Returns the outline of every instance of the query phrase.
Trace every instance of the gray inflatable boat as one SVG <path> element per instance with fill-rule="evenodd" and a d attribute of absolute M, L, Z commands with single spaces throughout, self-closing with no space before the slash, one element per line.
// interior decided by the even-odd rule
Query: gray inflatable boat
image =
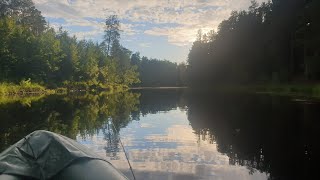
<path fill-rule="evenodd" d="M 39 130 L 41 131 L 36 131 L 28 135 L 10 147 L 0 154 L 0 180 L 40 179 L 41 180 L 46 179 L 61 180 L 59 179 L 77 180 L 98 179 L 96 180 L 118 179 L 122 180 L 127 178 L 111 164 L 107 161 L 95 154 L 86 147 L 67 137 L 47 131 Z"/>

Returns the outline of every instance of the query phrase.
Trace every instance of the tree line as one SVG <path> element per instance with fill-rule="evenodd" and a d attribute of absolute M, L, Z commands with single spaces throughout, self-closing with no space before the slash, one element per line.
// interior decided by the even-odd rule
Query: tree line
<path fill-rule="evenodd" d="M 36 9 L 32 0 L 18 0 L 14 1 L 0 1 L 0 82 L 12 82 L 17 83 L 27 81 L 32 81 L 51 88 L 62 87 L 77 88 L 90 87 L 94 88 L 101 87 L 105 87 L 109 85 L 124 85 L 129 86 L 135 84 L 138 86 L 175 86 L 183 84 L 182 74 L 186 72 L 186 66 L 183 64 L 179 65 L 168 61 L 155 59 L 141 58 L 139 53 L 134 53 L 120 44 L 120 23 L 119 19 L 116 15 L 112 15 L 106 18 L 105 23 L 105 32 L 101 43 L 94 42 L 90 40 L 78 40 L 75 36 L 71 36 L 64 29 L 55 30 L 46 22 L 40 11 Z"/>
<path fill-rule="evenodd" d="M 140 77 L 141 82 L 136 84 L 135 86 L 151 87 L 158 86 L 172 87 L 181 86 L 185 86 L 187 82 L 186 78 L 187 68 L 187 67 L 185 63 L 181 63 L 179 64 L 171 62 L 167 60 L 162 60 L 154 58 L 148 58 L 144 56 L 141 58 L 139 52 L 135 52 L 131 57 L 131 59 L 132 65 L 137 66 Z"/>
<path fill-rule="evenodd" d="M 131 52 L 119 43 L 120 36 L 119 31 L 120 26 L 116 16 L 111 16 L 106 19 L 105 37 L 102 43 L 98 43 L 88 40 L 79 40 L 74 36 L 70 36 L 67 31 L 60 29 L 56 31 L 48 25 L 41 13 L 35 7 L 31 0 L 19 0 L 15 1 L 0 1 L 0 8 L 0 82 L 19 82 L 30 78 L 33 81 L 50 87 L 54 87 L 73 84 L 83 84 L 91 86 L 114 84 L 130 85 L 134 83 L 139 82 L 137 68 L 130 64 Z"/>
<path fill-rule="evenodd" d="M 320 60 L 319 62 L 320 51 L 318 43 L 320 42 L 320 13 L 318 12 L 320 5 L 320 1 L 304 0 L 271 0 L 273 1 L 264 2 L 260 5 L 255 1 L 251 1 L 251 5 L 248 10 L 238 11 L 233 11 L 228 19 L 222 21 L 218 27 L 217 31 L 213 30 L 205 34 L 199 29 L 197 39 L 193 44 L 188 56 L 188 78 L 191 86 L 211 86 L 225 84 L 250 84 L 276 82 L 281 83 L 282 82 L 320 80 Z"/>

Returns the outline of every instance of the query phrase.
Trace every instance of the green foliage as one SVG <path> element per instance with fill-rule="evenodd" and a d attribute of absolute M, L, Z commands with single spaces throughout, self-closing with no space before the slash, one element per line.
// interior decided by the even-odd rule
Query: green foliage
<path fill-rule="evenodd" d="M 89 89 L 89 85 L 85 82 L 78 82 L 64 81 L 63 83 L 63 87 L 66 87 L 68 90 L 73 91 L 88 91 Z"/>
<path fill-rule="evenodd" d="M 44 98 L 40 97 L 29 97 L 21 98 L 18 100 L 14 98 L 11 102 L 9 98 L 0 96 L 0 114 L 1 118 L 0 135 L 0 150 L 3 150 L 4 146 L 9 146 L 28 133 L 37 129 L 43 129 L 62 134 L 75 139 L 78 134 L 85 136 L 94 134 L 112 119 L 116 127 L 120 128 L 127 125 L 132 120 L 130 116 L 131 112 L 137 110 L 137 106 L 139 103 L 139 94 L 128 92 L 122 92 L 118 93 L 102 93 L 98 95 L 89 94 L 72 94 L 67 96 L 55 95 L 48 96 Z M 16 114 L 13 116 L 9 115 L 11 114 Z"/>
<path fill-rule="evenodd" d="M 185 84 L 186 78 L 186 65 L 182 64 L 178 66 L 177 64 L 167 61 L 162 61 L 155 59 L 150 59 L 143 57 L 141 61 L 139 53 L 132 54 L 132 52 L 120 44 L 120 23 L 118 17 L 114 15 L 110 16 L 106 19 L 106 27 L 104 41 L 100 44 L 85 40 L 78 41 L 75 37 L 70 37 L 68 33 L 60 28 L 58 32 L 51 28 L 41 28 L 40 24 L 15 16 L 15 11 L 19 12 L 19 9 L 24 9 L 28 15 L 30 9 L 34 9 L 33 2 L 29 1 L 6 2 L 2 4 L 5 9 L 1 9 L 0 24 L 0 82 L 12 82 L 17 83 L 25 79 L 31 78 L 35 82 L 43 85 L 52 89 L 60 87 L 64 87 L 72 91 L 96 89 L 103 90 L 109 89 L 112 90 L 137 84 L 144 86 L 175 86 Z M 39 21 L 43 18 L 40 13 L 35 11 Z M 29 27 L 39 26 L 39 31 Z M 64 88 L 57 91 L 65 92 Z"/>
<path fill-rule="evenodd" d="M 119 44 L 119 22 L 115 16 L 113 16 L 112 25 L 107 24 L 106 37 L 110 37 L 112 41 L 108 45 L 110 49 L 106 54 L 105 43 L 100 44 L 85 40 L 78 41 L 75 37 L 70 37 L 67 32 L 61 29 L 57 32 L 51 28 L 40 28 L 41 24 L 36 24 L 43 18 L 40 13 L 34 7 L 32 1 L 28 0 L 26 1 L 18 1 L 0 2 L 0 82 L 10 82 L 17 83 L 26 79 L 31 78 L 33 82 L 38 83 L 50 88 L 55 88 L 63 86 L 72 90 L 80 90 L 101 89 L 109 84 L 117 84 L 116 86 L 122 84 L 126 86 L 139 82 L 137 67 L 130 64 L 131 52 Z M 25 14 L 35 13 L 32 17 L 37 15 L 38 20 L 33 21 L 24 18 L 18 12 L 27 13 Z M 11 83 L 9 86 L 5 85 L 5 87 L 11 89 L 13 94 L 18 93 L 13 89 L 20 89 Z M 108 54 L 112 50 L 112 57 Z M 5 94 L 9 94 L 6 89 Z M 60 89 L 62 92 L 66 90 Z"/>
<path fill-rule="evenodd" d="M 1 96 L 0 94 L 0 105 L 4 105 L 12 103 L 16 103 L 17 102 L 24 106 L 25 107 L 30 107 L 32 103 L 33 102 L 38 101 L 46 96 L 47 95 L 43 95 L 45 94 L 39 95 L 37 94 L 36 96 L 32 95 L 22 96 L 18 95 L 10 96 Z"/>
<path fill-rule="evenodd" d="M 131 56 L 132 52 L 126 48 L 121 45 L 119 41 L 120 39 L 120 23 L 118 18 L 116 15 L 112 15 L 106 18 L 106 28 L 103 42 L 101 45 L 102 48 L 104 48 L 104 52 L 109 60 L 102 60 L 104 59 L 102 54 L 100 54 L 100 59 L 99 64 L 108 70 L 109 77 L 105 77 L 107 75 L 100 71 L 98 79 L 103 79 L 102 82 L 114 83 L 127 85 L 131 85 L 140 82 L 138 78 L 139 74 L 137 71 L 137 67 L 131 65 Z M 105 67 L 105 66 L 109 65 L 109 68 Z"/>
<path fill-rule="evenodd" d="M 1 0 L 0 3 L 0 18 L 6 17 L 15 18 L 16 22 L 21 25 L 22 25 L 29 28 L 33 34 L 37 35 L 43 32 L 46 28 L 46 22 L 44 17 L 42 16 L 40 11 L 36 9 L 34 3 L 30 0 Z"/>
<path fill-rule="evenodd" d="M 131 56 L 131 64 L 135 66 L 137 66 L 137 68 L 139 72 L 139 77 L 141 82 L 136 85 L 140 86 L 149 87 L 147 86 L 154 87 L 171 87 L 182 86 L 186 84 L 186 65 L 182 63 L 178 65 L 175 63 L 166 60 L 150 59 L 146 58 L 148 57 L 143 57 L 140 59 L 140 53 L 136 53 Z M 137 83 L 139 82 L 134 82 Z"/>
<path fill-rule="evenodd" d="M 319 59 L 319 48 L 315 45 L 319 40 L 319 14 L 315 9 L 320 8 L 319 1 L 307 2 L 296 0 L 289 1 L 281 0 L 259 4 L 254 0 L 247 11 L 233 11 L 228 19 L 220 23 L 217 33 L 212 31 L 204 35 L 200 30 L 197 39 L 193 44 L 188 57 L 188 73 L 190 84 L 195 87 L 216 86 L 230 84 L 250 84 L 276 82 L 286 82 L 304 79 L 307 80 L 313 79 L 318 81 L 320 77 L 320 69 L 314 59 Z M 306 53 L 310 49 L 310 54 Z"/>
<path fill-rule="evenodd" d="M 27 80 L 22 80 L 19 85 L 14 84 L 10 83 L 0 83 L 0 96 L 11 95 L 16 95 L 33 94 L 43 94 L 47 92 L 47 90 L 42 86 L 36 83 L 31 83 L 31 80 L 29 79 Z"/>

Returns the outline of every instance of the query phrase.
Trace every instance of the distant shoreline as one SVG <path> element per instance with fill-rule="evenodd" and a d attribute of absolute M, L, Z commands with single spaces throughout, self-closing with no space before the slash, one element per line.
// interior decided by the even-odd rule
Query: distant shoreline
<path fill-rule="evenodd" d="M 150 89 L 186 89 L 189 87 L 130 87 L 129 90 L 135 90 Z"/>

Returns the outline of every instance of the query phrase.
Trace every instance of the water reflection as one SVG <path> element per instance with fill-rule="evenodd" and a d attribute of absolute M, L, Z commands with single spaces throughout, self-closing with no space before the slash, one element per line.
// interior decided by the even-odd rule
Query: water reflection
<path fill-rule="evenodd" d="M 289 98 L 264 95 L 227 94 L 200 94 L 170 89 L 172 90 L 143 90 L 114 94 L 59 96 L 50 96 L 27 103 L 13 102 L 0 104 L 0 149 L 2 150 L 35 129 L 45 129 L 63 134 L 79 141 L 109 160 L 129 177 L 131 177 L 126 159 L 119 142 L 121 138 L 138 179 L 310 179 L 312 174 L 313 162 L 319 148 L 316 138 L 319 133 L 320 106 L 317 102 L 293 101 Z"/>
<path fill-rule="evenodd" d="M 319 148 L 316 138 L 319 131 L 319 123 L 318 119 L 320 115 L 319 104 L 299 103 L 293 103 L 289 98 L 283 97 L 275 97 L 263 95 L 230 95 L 209 96 L 190 96 L 188 116 L 190 123 L 200 136 L 209 133 L 202 129 L 207 129 L 217 143 L 218 151 L 227 155 L 230 159 L 230 164 L 245 166 L 249 169 L 250 173 L 258 172 L 267 172 L 271 179 L 311 179 L 312 171 L 312 154 L 316 152 Z"/>
<path fill-rule="evenodd" d="M 140 117 L 140 121 L 134 121 L 120 131 L 121 138 L 129 155 L 131 163 L 134 169 L 137 179 L 228 179 L 267 179 L 266 174 L 257 172 L 250 175 L 248 170 L 244 167 L 230 165 L 228 156 L 219 153 L 215 143 L 211 143 L 203 139 L 199 139 L 188 122 L 185 110 L 174 109 L 166 112 L 159 112 L 155 114 L 150 114 Z M 109 144 L 108 141 L 104 142 L 105 133 L 100 133 L 91 139 L 83 140 L 79 137 L 78 141 L 87 145 L 101 155 L 105 155 L 105 147 Z M 118 158 L 114 158 L 114 152 L 107 152 L 107 154 L 113 164 L 120 169 L 130 177 L 128 170 L 128 165 L 123 153 L 119 152 Z"/>
<path fill-rule="evenodd" d="M 113 118 L 116 126 L 119 129 L 126 126 L 130 120 L 130 112 L 136 110 L 139 99 L 139 94 L 126 92 L 126 93 L 107 94 L 93 95 L 87 94 L 67 96 L 49 96 L 40 100 L 31 102 L 27 105 L 18 101 L 0 105 L 0 116 L 1 120 L 0 135 L 0 150 L 2 150 L 20 139 L 31 132 L 38 129 L 43 129 L 62 134 L 74 139 L 79 135 L 83 137 L 96 134 L 97 130 L 101 129 L 105 123 L 109 118 Z"/>

